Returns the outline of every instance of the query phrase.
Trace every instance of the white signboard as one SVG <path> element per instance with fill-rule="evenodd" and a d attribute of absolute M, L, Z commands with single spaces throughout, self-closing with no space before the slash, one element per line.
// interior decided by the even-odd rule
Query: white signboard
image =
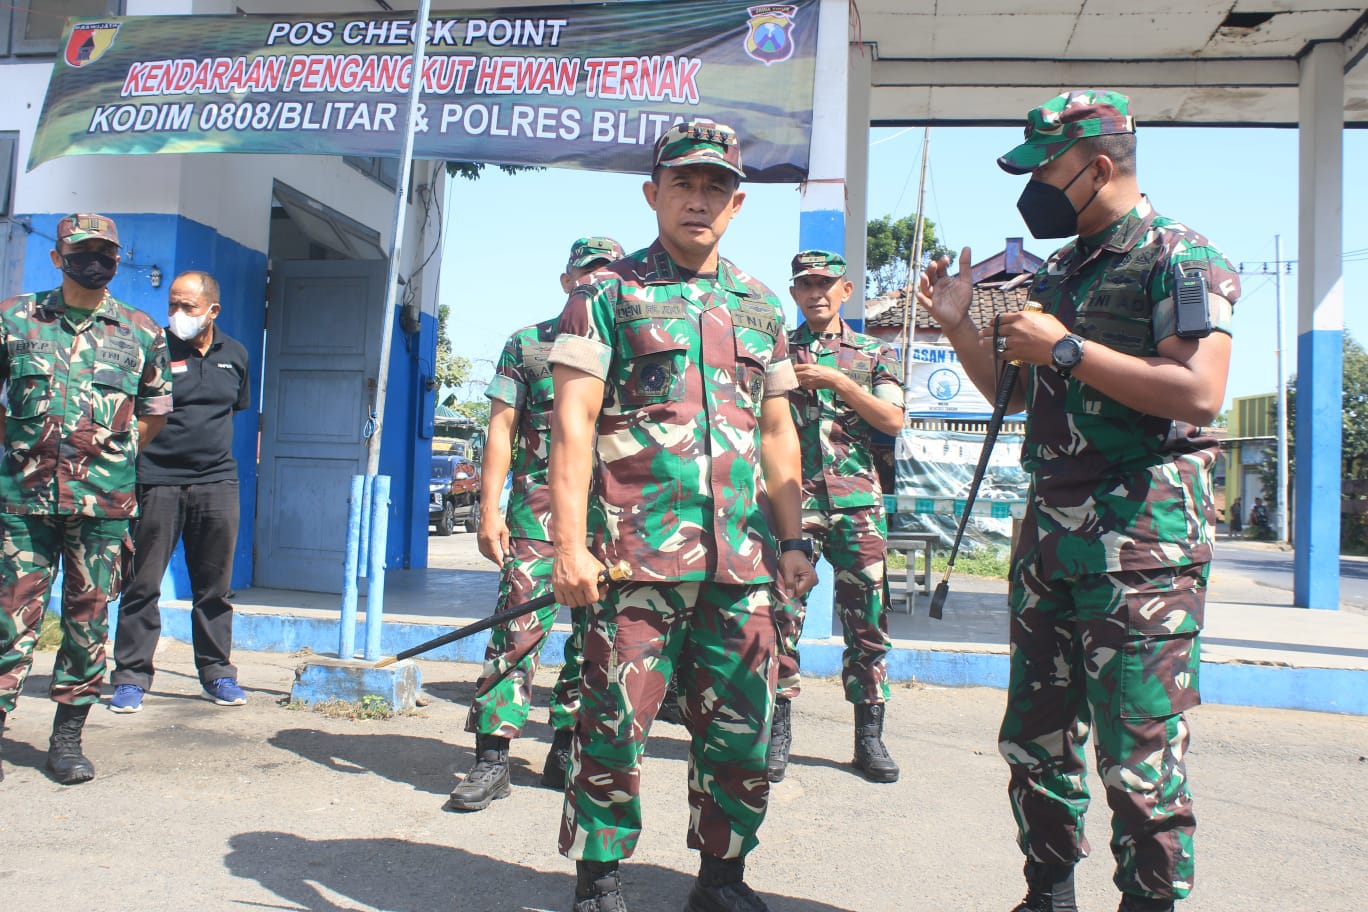
<path fill-rule="evenodd" d="M 915 343 L 911 346 L 906 394 L 906 414 L 912 418 L 925 418 L 932 417 L 986 420 L 992 413 L 991 403 L 981 395 L 967 376 L 952 347 L 948 344 Z"/>

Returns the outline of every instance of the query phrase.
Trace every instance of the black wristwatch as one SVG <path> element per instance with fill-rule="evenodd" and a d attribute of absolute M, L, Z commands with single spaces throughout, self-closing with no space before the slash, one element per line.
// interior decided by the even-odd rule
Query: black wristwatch
<path fill-rule="evenodd" d="M 814 544 L 812 539 L 808 538 L 793 538 L 779 540 L 778 545 L 780 554 L 792 551 L 798 551 L 803 553 L 810 563 L 815 562 L 814 553 Z"/>
<path fill-rule="evenodd" d="M 1069 333 L 1055 343 L 1051 351 L 1052 363 L 1057 372 L 1063 377 L 1068 378 L 1073 369 L 1082 361 L 1085 339 L 1073 333 Z"/>

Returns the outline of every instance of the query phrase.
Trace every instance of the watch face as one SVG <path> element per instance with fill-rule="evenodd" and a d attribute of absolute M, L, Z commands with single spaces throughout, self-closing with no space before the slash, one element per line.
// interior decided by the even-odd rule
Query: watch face
<path fill-rule="evenodd" d="M 1071 368 L 1079 362 L 1081 355 L 1081 345 L 1074 338 L 1066 336 L 1055 344 L 1052 349 L 1052 361 L 1059 367 Z"/>

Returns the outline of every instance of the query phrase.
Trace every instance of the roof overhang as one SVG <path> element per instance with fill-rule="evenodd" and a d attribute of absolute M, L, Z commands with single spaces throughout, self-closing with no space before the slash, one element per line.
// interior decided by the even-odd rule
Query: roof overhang
<path fill-rule="evenodd" d="M 853 40 L 867 44 L 872 56 L 871 121 L 877 125 L 933 124 L 1020 125 L 1026 111 L 1066 88 L 1114 88 L 1133 97 L 1137 120 L 1145 125 L 1292 126 L 1298 122 L 1300 59 L 1318 42 L 1343 42 L 1346 61 L 1344 112 L 1347 127 L 1368 127 L 1368 13 L 1362 8 L 1311 0 L 1038 0 L 1027 10 L 1012 0 L 966 0 L 952 4 L 923 0 L 858 0 L 852 26 Z"/>

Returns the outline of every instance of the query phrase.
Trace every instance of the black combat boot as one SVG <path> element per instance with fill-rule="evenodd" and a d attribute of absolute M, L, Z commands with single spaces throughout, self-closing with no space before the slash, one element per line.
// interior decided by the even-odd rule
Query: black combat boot
<path fill-rule="evenodd" d="M 554 733 L 553 741 L 546 759 L 541 780 L 542 785 L 550 789 L 563 790 L 566 785 L 573 739 L 573 729 L 557 729 Z"/>
<path fill-rule="evenodd" d="M 855 704 L 855 751 L 853 765 L 862 771 L 869 781 L 883 783 L 896 782 L 899 777 L 899 767 L 892 759 L 882 741 L 885 704 Z"/>
<path fill-rule="evenodd" d="M 93 779 L 95 775 L 93 764 L 82 752 L 82 732 L 91 704 L 73 705 L 58 703 L 45 767 L 57 782 L 64 785 L 79 784 Z"/>
<path fill-rule="evenodd" d="M 1014 907 L 1012 912 L 1077 912 L 1074 889 L 1074 865 L 1040 863 L 1028 859 L 1025 863 L 1024 875 L 1028 885 L 1028 893 L 1021 903 Z"/>
<path fill-rule="evenodd" d="M 724 859 L 703 853 L 700 857 L 700 870 L 695 884 L 689 895 L 685 912 L 768 912 L 768 906 L 744 882 L 744 858 Z"/>
<path fill-rule="evenodd" d="M 448 809 L 463 811 L 477 811 L 485 808 L 494 800 L 507 797 L 510 793 L 510 777 L 508 765 L 508 751 L 510 739 L 478 733 L 476 740 L 476 760 L 471 770 L 454 789 L 447 804 Z"/>
<path fill-rule="evenodd" d="M 1138 896 L 1131 894 L 1123 894 L 1118 912 L 1173 912 L 1175 907 L 1173 899 L 1158 899 Z"/>
<path fill-rule="evenodd" d="M 4 711 L 0 711 L 0 781 L 3 781 L 4 776 L 3 769 L 3 736 L 7 713 Z"/>
<path fill-rule="evenodd" d="M 779 696 L 776 700 L 774 711 L 767 757 L 767 777 L 770 782 L 779 782 L 784 779 L 789 758 L 792 740 L 791 723 L 791 700 Z"/>
<path fill-rule="evenodd" d="M 618 862 L 576 861 L 577 879 L 573 912 L 627 912 L 627 907 L 621 891 Z"/>

